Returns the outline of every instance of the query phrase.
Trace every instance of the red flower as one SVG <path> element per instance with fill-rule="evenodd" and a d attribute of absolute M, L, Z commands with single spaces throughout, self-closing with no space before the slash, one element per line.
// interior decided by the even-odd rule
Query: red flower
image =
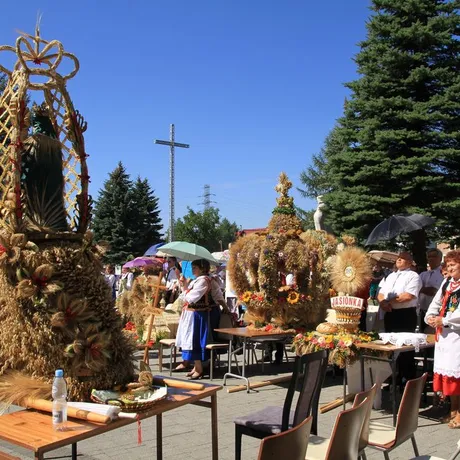
<path fill-rule="evenodd" d="M 0 255 L 1 255 L 7 252 L 7 249 L 2 245 L 0 245 Z"/>
<path fill-rule="evenodd" d="M 90 348 L 90 352 L 93 358 L 97 359 L 98 358 L 101 356 L 100 345 L 98 345 L 92 344 Z"/>
<path fill-rule="evenodd" d="M 65 311 L 65 316 L 69 319 L 70 319 L 76 316 L 76 313 L 72 311 L 73 310 L 69 307 L 67 307 Z"/>
<path fill-rule="evenodd" d="M 269 324 L 270 325 L 268 325 L 263 329 L 268 332 L 274 329 L 274 328 L 273 326 Z"/>
<path fill-rule="evenodd" d="M 32 280 L 38 287 L 42 288 L 45 287 L 48 283 L 49 280 L 48 279 L 46 276 L 40 277 L 32 275 Z"/>

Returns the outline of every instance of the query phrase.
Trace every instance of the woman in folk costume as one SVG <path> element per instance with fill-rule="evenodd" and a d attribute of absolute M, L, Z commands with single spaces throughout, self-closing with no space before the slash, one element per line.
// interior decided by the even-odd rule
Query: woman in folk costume
<path fill-rule="evenodd" d="M 184 370 L 188 368 L 191 361 L 194 361 L 194 368 L 186 375 L 193 380 L 201 379 L 203 374 L 203 361 L 209 360 L 209 353 L 205 346 L 212 341 L 213 330 L 218 327 L 220 316 L 220 305 L 226 309 L 225 301 L 221 290 L 217 283 L 209 275 L 210 265 L 207 260 L 201 259 L 192 262 L 192 272 L 196 278 L 186 287 L 183 295 L 184 305 L 179 323 L 176 340 L 176 346 L 181 348 L 184 362 L 177 367 L 176 371 Z"/>
<path fill-rule="evenodd" d="M 442 284 L 429 307 L 424 321 L 436 330 L 436 339 L 434 361 L 434 369 L 433 390 L 442 392 L 444 396 L 450 396 L 451 402 L 451 413 L 449 419 L 449 428 L 460 428 L 460 310 L 459 306 L 460 300 L 460 250 L 456 250 L 446 253 L 445 260 L 449 276 Z"/>

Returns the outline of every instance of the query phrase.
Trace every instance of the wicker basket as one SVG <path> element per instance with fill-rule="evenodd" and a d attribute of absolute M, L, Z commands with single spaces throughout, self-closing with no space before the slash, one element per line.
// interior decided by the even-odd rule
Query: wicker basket
<path fill-rule="evenodd" d="M 361 316 L 361 307 L 353 307 L 337 306 L 332 308 L 336 311 L 336 323 L 339 329 L 345 332 L 356 332 L 359 328 L 359 324 Z"/>
<path fill-rule="evenodd" d="M 103 400 L 97 397 L 92 393 L 90 397 L 93 402 L 100 404 L 107 404 L 116 406 L 121 408 L 122 412 L 132 412 L 136 413 L 148 410 L 154 406 L 160 401 L 166 399 L 168 395 L 167 392 L 167 387 L 158 387 L 166 390 L 160 395 L 154 399 L 149 401 L 137 402 L 139 401 L 126 402 L 116 397 L 110 398 Z M 113 393 L 118 393 L 119 397 L 123 394 L 120 392 L 110 392 Z"/>

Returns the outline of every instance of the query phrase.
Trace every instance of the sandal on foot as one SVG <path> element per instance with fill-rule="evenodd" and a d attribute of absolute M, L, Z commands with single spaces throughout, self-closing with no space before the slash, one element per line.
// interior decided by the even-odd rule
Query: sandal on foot
<path fill-rule="evenodd" d="M 194 372 L 189 378 L 189 380 L 199 380 L 203 378 L 203 374 L 202 373 Z"/>
<path fill-rule="evenodd" d="M 456 416 L 446 415 L 442 417 L 438 420 L 442 423 L 444 424 L 446 423 L 450 423 L 448 422 L 452 421 L 455 417 Z"/>
<path fill-rule="evenodd" d="M 457 419 L 452 419 L 448 424 L 448 428 L 455 429 L 459 429 L 460 427 L 460 421 L 456 420 Z"/>
<path fill-rule="evenodd" d="M 172 372 L 184 372 L 188 371 L 189 368 L 184 366 L 183 364 L 179 364 L 177 367 L 172 370 Z"/>

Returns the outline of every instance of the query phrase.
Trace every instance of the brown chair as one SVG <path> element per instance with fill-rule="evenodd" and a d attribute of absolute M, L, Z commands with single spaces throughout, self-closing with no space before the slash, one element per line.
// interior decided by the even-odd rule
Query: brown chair
<path fill-rule="evenodd" d="M 322 438 L 315 436 L 311 436 L 309 442 L 307 451 L 306 460 L 356 460 L 359 455 L 360 436 L 365 420 L 369 404 L 367 397 L 361 404 L 339 413 L 336 419 L 330 438 Z"/>
<path fill-rule="evenodd" d="M 311 414 L 313 415 L 312 432 L 317 434 L 317 412 L 320 394 L 328 362 L 328 353 L 326 349 L 296 357 L 292 374 L 283 407 L 270 406 L 249 415 L 239 417 L 234 420 L 235 426 L 235 460 L 241 460 L 241 454 L 242 436 L 245 435 L 261 439 L 270 435 L 277 434 L 296 426 Z M 296 390 L 300 390 L 295 407 L 295 411 L 291 411 Z"/>
<path fill-rule="evenodd" d="M 415 456 L 419 456 L 418 450 L 414 434 L 418 427 L 418 416 L 421 396 L 424 388 L 427 377 L 427 372 L 420 377 L 407 381 L 398 412 L 396 426 L 394 427 L 380 423 L 371 421 L 369 427 L 369 447 L 382 451 L 384 455 L 385 460 L 389 460 L 389 452 L 411 438 Z"/>
<path fill-rule="evenodd" d="M 297 426 L 282 433 L 267 437 L 262 440 L 260 446 L 258 460 L 278 460 L 284 458 L 291 460 L 304 460 L 306 454 L 312 423 L 312 417 L 310 416 Z"/>
<path fill-rule="evenodd" d="M 359 447 L 359 456 L 362 460 L 366 460 L 365 448 L 368 446 L 369 432 L 370 419 L 372 411 L 373 404 L 375 397 L 377 389 L 377 385 L 375 383 L 370 389 L 356 394 L 353 403 L 353 407 L 355 407 L 362 403 L 367 397 L 368 401 L 368 408 L 360 436 Z"/>
<path fill-rule="evenodd" d="M 359 456 L 364 460 L 366 460 L 366 456 L 364 450 L 368 444 L 369 428 L 370 418 L 372 410 L 373 403 L 375 396 L 377 387 L 375 383 L 370 389 L 357 394 L 354 399 L 353 407 L 358 407 L 367 397 L 367 410 L 364 421 L 362 429 L 360 434 L 359 449 Z M 312 436 L 311 439 L 312 443 L 329 443 L 331 439 L 317 436 Z"/>
<path fill-rule="evenodd" d="M 171 377 L 173 367 L 176 363 L 176 339 L 161 339 L 159 342 L 159 351 L 158 355 L 159 363 L 159 372 L 162 372 L 163 364 L 163 350 L 164 346 L 170 347 L 170 355 L 169 374 Z"/>
<path fill-rule="evenodd" d="M 206 345 L 206 349 L 210 351 L 210 378 L 211 382 L 213 380 L 214 372 L 214 367 L 217 357 L 217 361 L 220 368 L 220 360 L 219 356 L 218 351 L 223 350 L 228 354 L 229 354 L 229 343 L 211 343 Z"/>

